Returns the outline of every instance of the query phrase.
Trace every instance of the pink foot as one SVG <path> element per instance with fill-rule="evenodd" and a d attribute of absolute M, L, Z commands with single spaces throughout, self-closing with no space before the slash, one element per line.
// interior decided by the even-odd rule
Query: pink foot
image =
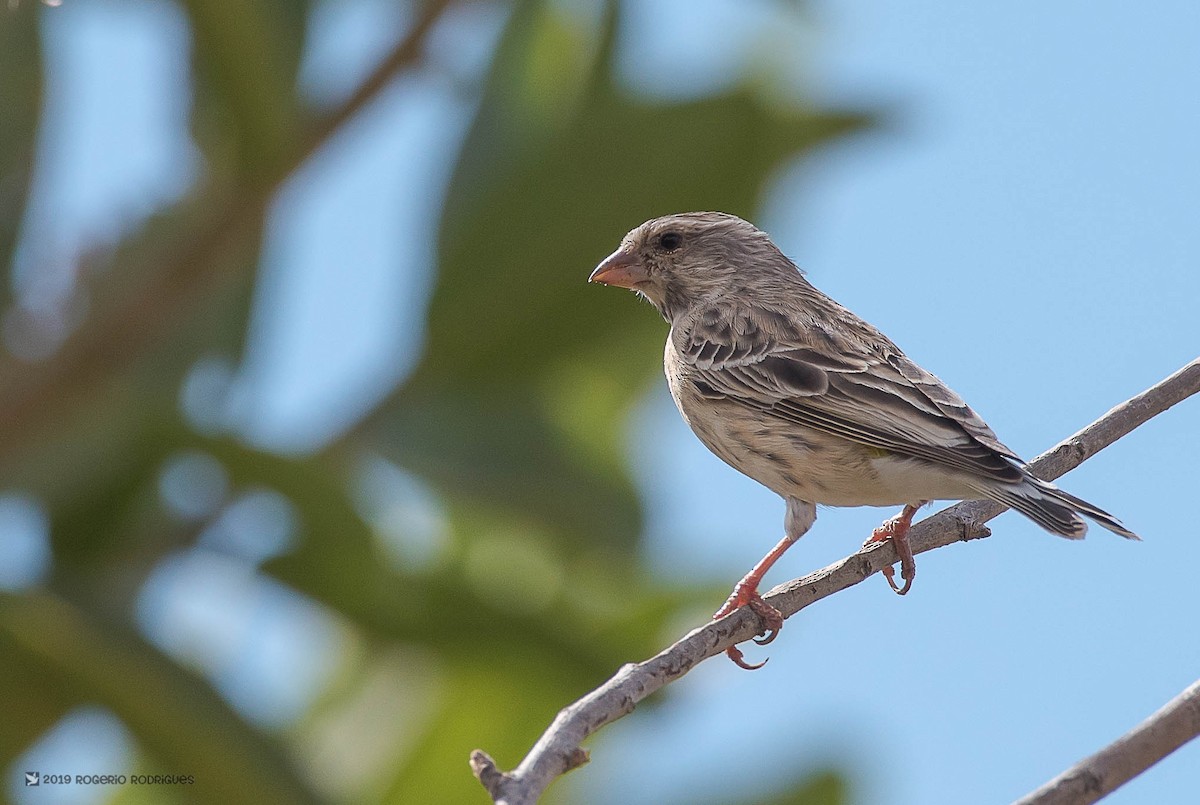
<path fill-rule="evenodd" d="M 900 560 L 903 586 L 897 585 L 894 576 L 894 568 L 889 565 L 882 571 L 891 588 L 899 595 L 905 595 L 911 588 L 916 570 L 914 557 L 908 537 L 912 519 L 919 507 L 908 504 L 900 514 L 884 522 L 880 527 L 876 528 L 864 545 L 889 540 L 893 542 Z"/>

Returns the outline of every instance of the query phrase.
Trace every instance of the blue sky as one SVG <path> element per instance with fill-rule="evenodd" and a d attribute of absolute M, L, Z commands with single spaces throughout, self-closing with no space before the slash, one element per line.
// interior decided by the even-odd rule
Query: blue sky
<path fill-rule="evenodd" d="M 1110 3 L 819 2 L 783 21 L 774 2 L 694 1 L 644 1 L 622 37 L 623 73 L 632 91 L 684 98 L 718 89 L 741 69 L 779 68 L 828 105 L 880 108 L 883 126 L 779 172 L 759 221 L 822 289 L 879 327 L 964 396 L 1011 447 L 1029 458 L 1200 353 L 1200 226 L 1200 7 L 1180 0 L 1136 8 Z M 596 801 L 643 803 L 722 801 L 729 763 L 767 789 L 786 772 L 843 762 L 858 782 L 853 801 L 864 803 L 1008 802 L 1130 728 L 1200 675 L 1191 562 L 1200 406 L 1194 399 L 1134 433 L 1063 479 L 1063 487 L 1114 512 L 1146 539 L 1133 545 L 1096 528 L 1083 544 L 1054 539 L 1011 513 L 994 522 L 994 538 L 921 556 L 914 592 L 900 600 L 877 578 L 800 614 L 771 647 L 748 652 L 773 659 L 755 675 L 712 661 L 676 685 L 670 699 L 607 728 L 594 742 L 595 762 L 567 782 Z M 396 358 L 416 350 L 440 184 L 470 110 L 444 77 L 401 80 L 299 174 L 272 209 L 249 365 L 238 378 L 237 422 L 258 443 L 287 451 L 317 443 L 365 411 L 410 364 Z M 188 186 L 200 168 L 186 132 L 185 29 L 175 8 L 154 2 L 65 2 L 48 31 L 54 135 L 29 230 L 68 245 L 77 233 L 113 233 Z M 630 424 L 630 450 L 650 509 L 645 557 L 665 583 L 696 579 L 733 583 L 781 533 L 783 502 L 710 456 L 687 431 L 660 385 Z M 311 97 L 333 101 L 390 43 L 378 35 L 397 12 L 384 0 L 327 2 L 304 76 Z M 285 593 L 254 582 L 243 618 L 275 618 L 281 637 L 273 655 L 229 660 L 217 680 L 234 702 L 257 700 L 308 653 L 327 652 L 334 637 Z M 768 578 L 773 583 L 802 574 L 852 551 L 889 510 L 829 510 Z M 1107 800 L 1114 803 L 1190 802 L 1199 782 L 1200 748 L 1191 745 Z M 484 55 L 500 16 L 476 8 L 442 72 L 469 74 Z M 92 745 L 106 729 L 118 755 L 129 741 L 104 714 L 80 713 L 38 751 L 61 751 L 73 729 Z M 288 690 L 286 699 L 250 716 L 273 724 L 303 704 L 305 691 Z M 151 594 L 189 596 L 184 556 Z M 708 615 L 706 610 L 681 617 L 677 634 Z M 322 678 L 317 666 L 299 675 L 314 690 Z M 193 622 L 197 634 L 229 629 Z"/>

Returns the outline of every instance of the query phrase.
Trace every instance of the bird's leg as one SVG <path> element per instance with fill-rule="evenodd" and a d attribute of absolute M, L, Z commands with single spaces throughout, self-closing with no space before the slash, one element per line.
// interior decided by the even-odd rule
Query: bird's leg
<path fill-rule="evenodd" d="M 714 620 L 725 616 L 742 606 L 748 606 L 760 619 L 763 629 L 753 641 L 760 645 L 766 645 L 774 640 L 783 624 L 783 617 L 781 613 L 762 598 L 758 591 L 758 587 L 766 573 L 791 545 L 797 540 L 799 536 L 786 536 L 738 582 L 726 602 L 713 616 Z M 736 665 L 748 670 L 754 670 L 762 667 L 766 663 L 750 664 L 745 662 L 743 653 L 735 646 L 730 646 L 725 652 Z"/>
<path fill-rule="evenodd" d="M 926 501 L 916 505 L 906 505 L 900 514 L 886 521 L 879 527 L 875 529 L 871 537 L 864 543 L 864 547 L 876 542 L 880 542 L 890 539 L 893 543 L 901 562 L 901 577 L 904 583 L 902 587 L 897 585 L 894 579 L 894 569 L 890 565 L 883 568 L 882 572 L 893 590 L 898 594 L 905 595 L 911 587 L 916 570 L 914 557 L 908 538 L 908 532 L 911 526 L 913 516 Z"/>

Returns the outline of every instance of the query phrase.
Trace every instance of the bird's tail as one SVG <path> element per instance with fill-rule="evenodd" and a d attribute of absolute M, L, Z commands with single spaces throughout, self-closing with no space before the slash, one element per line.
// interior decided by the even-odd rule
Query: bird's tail
<path fill-rule="evenodd" d="M 1017 510 L 1052 533 L 1071 539 L 1081 539 L 1086 535 L 1087 525 L 1079 515 L 1084 515 L 1108 530 L 1128 539 L 1140 540 L 1139 536 L 1127 528 L 1116 518 L 1100 508 L 1066 492 L 1049 483 L 1027 474 L 1026 482 L 1018 485 L 999 485 L 979 490 L 984 496 Z"/>

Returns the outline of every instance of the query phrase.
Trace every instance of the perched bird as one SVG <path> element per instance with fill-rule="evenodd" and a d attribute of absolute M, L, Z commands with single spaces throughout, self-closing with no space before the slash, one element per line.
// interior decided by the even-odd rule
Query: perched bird
<path fill-rule="evenodd" d="M 916 568 L 906 535 L 917 508 L 934 499 L 991 499 L 1017 510 L 1052 533 L 1072 539 L 1083 538 L 1087 527 L 1081 513 L 1123 538 L 1139 538 L 1108 513 L 1034 476 L 978 415 L 934 375 L 917 365 L 882 333 L 816 289 L 762 231 L 736 216 L 711 211 L 670 215 L 645 222 L 627 234 L 618 249 L 596 266 L 589 281 L 631 289 L 647 299 L 671 325 L 665 348 L 665 375 L 678 410 L 701 441 L 726 463 L 776 492 L 786 500 L 785 537 L 739 582 L 715 619 L 745 604 L 758 614 L 764 627 L 759 644 L 770 642 L 782 626 L 782 615 L 762 599 L 757 588 L 768 569 L 816 520 L 816 506 L 904 506 L 903 512 L 878 528 L 867 542 L 891 539 L 901 560 L 902 587 L 896 584 L 890 566 L 884 572 L 891 587 L 902 595 L 910 589 Z M 728 655 L 740 666 L 753 669 L 736 647 Z"/>

